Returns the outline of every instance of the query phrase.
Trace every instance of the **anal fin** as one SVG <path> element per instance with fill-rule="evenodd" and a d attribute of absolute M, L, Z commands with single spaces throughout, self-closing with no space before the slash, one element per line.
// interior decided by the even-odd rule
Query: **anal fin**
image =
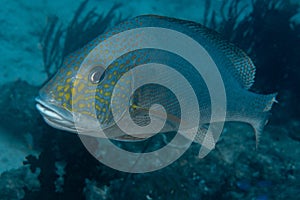
<path fill-rule="evenodd" d="M 192 141 L 201 145 L 198 155 L 199 158 L 203 158 L 214 149 L 217 142 L 221 133 L 217 134 L 218 131 L 214 132 L 215 131 L 213 127 L 211 129 L 207 128 L 209 127 L 204 125 L 199 127 L 197 132 L 196 134 L 189 131 L 181 131 L 181 134 L 187 138 L 191 140 L 194 140 Z M 212 124 L 209 125 L 212 126 Z"/>

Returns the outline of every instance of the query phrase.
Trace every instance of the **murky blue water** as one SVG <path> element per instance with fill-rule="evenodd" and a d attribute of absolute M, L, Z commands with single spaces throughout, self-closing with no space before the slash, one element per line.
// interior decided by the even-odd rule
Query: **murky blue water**
<path fill-rule="evenodd" d="M 0 199 L 154 199 L 255 199 L 259 200 L 280 199 L 299 199 L 300 185 L 300 152 L 299 148 L 300 134 L 299 80 L 300 76 L 300 36 L 299 5 L 285 0 L 257 0 L 253 3 L 245 1 L 241 2 L 233 0 L 227 1 L 198 1 L 194 0 L 176 1 L 165 0 L 161 1 L 136 1 L 124 2 L 112 11 L 108 19 L 101 24 L 102 29 L 91 28 L 89 33 L 84 31 L 100 16 L 105 16 L 110 9 L 121 1 L 102 1 L 90 0 L 79 13 L 78 8 L 84 4 L 67 0 L 59 1 L 14 1 L 2 0 L 0 11 L 0 54 L 0 88 L 1 95 L 0 108 Z M 35 107 L 35 98 L 43 84 L 56 72 L 64 56 L 77 49 L 96 35 L 124 20 L 142 14 L 155 14 L 198 22 L 218 32 L 225 38 L 245 51 L 257 66 L 255 83 L 252 91 L 259 93 L 278 92 L 278 104 L 274 105 L 270 119 L 262 134 L 257 150 L 252 128 L 245 124 L 235 123 L 226 123 L 221 137 L 214 150 L 202 160 L 197 157 L 200 146 L 194 143 L 178 160 L 158 171 L 140 174 L 120 172 L 101 163 L 89 153 L 77 135 L 55 129 L 47 125 Z M 149 142 L 136 144 L 128 143 L 113 143 L 128 150 L 143 151 L 164 146 L 171 138 L 158 135 Z M 74 34 L 67 43 L 65 39 L 68 28 Z M 85 21 L 94 7 L 95 17 Z M 55 43 L 55 34 L 61 32 L 57 38 L 59 42 Z M 82 23 L 77 26 L 72 19 Z M 51 23 L 56 26 L 51 30 Z M 101 148 L 101 143 L 94 144 Z"/>

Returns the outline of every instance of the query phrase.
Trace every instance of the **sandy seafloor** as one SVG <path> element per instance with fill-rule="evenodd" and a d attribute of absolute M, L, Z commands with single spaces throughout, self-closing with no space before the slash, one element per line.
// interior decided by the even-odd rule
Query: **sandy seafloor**
<path fill-rule="evenodd" d="M 39 35 L 46 24 L 48 15 L 57 15 L 64 23 L 68 23 L 74 12 L 78 7 L 81 1 L 65 0 L 58 1 L 46 0 L 1 0 L 0 15 L 0 85 L 19 80 L 23 80 L 34 86 L 40 86 L 48 79 L 43 67 L 42 54 L 39 42 Z M 287 136 L 287 132 L 292 129 L 300 132 L 300 128 L 299 122 L 294 120 L 284 127 L 273 123 L 267 126 L 261 138 L 261 150 L 255 159 L 263 161 L 267 166 L 269 171 L 273 171 L 272 167 L 276 168 L 278 162 L 282 165 L 290 165 L 291 170 L 295 173 L 287 175 L 291 182 L 288 184 L 293 184 L 294 192 L 300 194 L 300 179 L 299 175 L 300 161 L 300 143 Z M 179 0 L 145 0 L 141 1 L 135 0 L 128 1 L 116 0 L 107 1 L 95 0 L 90 0 L 89 7 L 97 6 L 99 12 L 105 12 L 116 3 L 122 2 L 123 6 L 117 11 L 123 16 L 135 16 L 141 14 L 158 14 L 197 21 L 203 19 L 204 1 L 194 0 L 185 0 L 184 2 Z M 30 154 L 39 155 L 39 150 L 33 148 L 32 140 L 30 133 L 23 133 L 20 129 L 20 138 L 16 135 L 11 136 L 8 130 L 4 130 L 0 128 L 0 173 L 21 167 L 25 157 Z M 255 151 L 255 144 L 252 131 L 249 127 L 242 125 L 235 125 L 231 130 L 233 138 L 239 138 L 233 134 L 242 132 L 247 135 L 246 139 L 253 140 L 250 145 L 248 144 L 244 147 L 237 139 L 236 144 L 240 151 L 244 153 Z M 223 145 L 221 140 L 219 148 L 225 148 L 223 151 L 227 155 L 220 156 L 229 164 L 236 161 L 236 155 L 225 150 L 226 143 L 226 139 Z M 212 1 L 217 9 L 221 4 L 221 0 Z M 282 166 L 282 170 L 286 170 L 286 166 Z M 2 120 L 6 116 L 1 116 Z M 241 173 L 237 168 L 237 173 Z M 262 195 L 260 199 L 265 199 Z M 288 179 L 282 179 L 284 182 Z M 18 124 L 18 120 L 14 123 Z M 278 161 L 279 158 L 283 160 Z"/>

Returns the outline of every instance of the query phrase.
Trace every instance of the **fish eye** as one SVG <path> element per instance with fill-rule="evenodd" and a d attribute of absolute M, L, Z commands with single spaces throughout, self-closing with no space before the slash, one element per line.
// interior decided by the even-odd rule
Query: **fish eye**
<path fill-rule="evenodd" d="M 104 79 L 105 75 L 105 70 L 104 68 L 100 66 L 97 66 L 93 68 L 90 72 L 89 79 L 93 84 L 97 84 L 101 82 Z"/>

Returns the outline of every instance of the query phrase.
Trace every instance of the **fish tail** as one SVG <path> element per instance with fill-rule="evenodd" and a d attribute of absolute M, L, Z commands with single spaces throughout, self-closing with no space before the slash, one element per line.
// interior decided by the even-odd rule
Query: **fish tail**
<path fill-rule="evenodd" d="M 273 93 L 275 94 L 264 95 L 260 95 L 259 100 L 261 106 L 262 104 L 262 107 L 260 106 L 259 105 L 260 109 L 255 121 L 253 122 L 251 122 L 252 127 L 254 128 L 256 140 L 256 147 L 257 149 L 259 144 L 261 133 L 262 133 L 265 126 L 268 122 L 269 118 L 271 114 L 269 111 L 270 111 L 274 103 L 278 103 L 278 101 L 276 99 L 277 93 Z"/>

